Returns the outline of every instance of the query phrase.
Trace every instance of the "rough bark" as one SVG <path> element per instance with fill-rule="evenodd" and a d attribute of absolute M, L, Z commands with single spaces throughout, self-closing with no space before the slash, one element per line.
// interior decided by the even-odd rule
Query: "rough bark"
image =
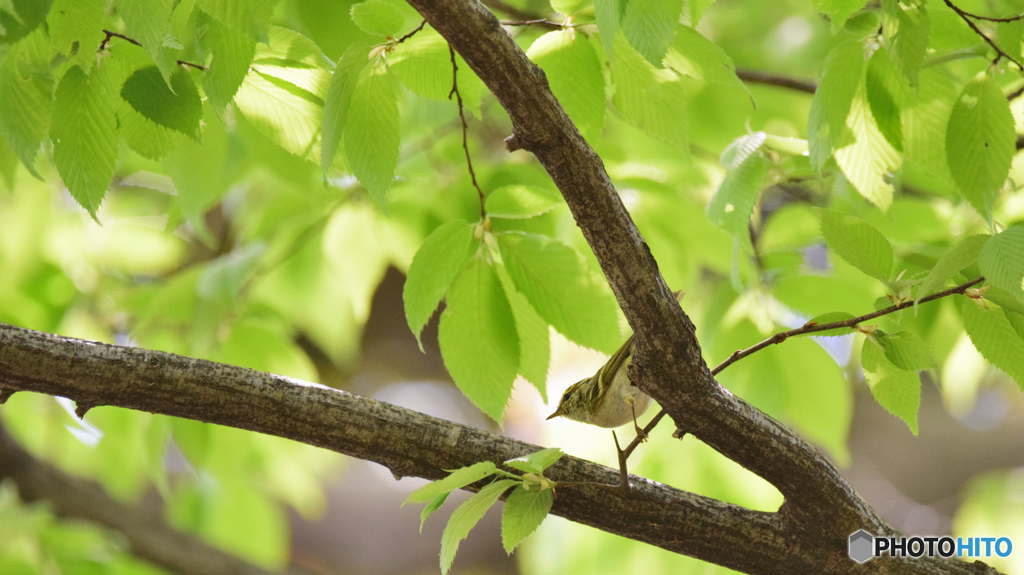
<path fill-rule="evenodd" d="M 346 392 L 267 373 L 161 352 L 117 346 L 52 335 L 0 324 L 0 401 L 21 390 L 71 398 L 81 409 L 109 405 L 194 419 L 283 437 L 386 465 L 395 475 L 436 479 L 446 476 L 446 470 L 484 460 L 500 462 L 536 451 L 539 447 Z M 788 514 L 753 511 L 633 476 L 629 493 L 617 487 L 619 472 L 584 460 L 566 456 L 550 469 L 549 476 L 557 481 L 589 484 L 559 488 L 552 513 L 590 526 L 749 573 L 764 574 L 811 573 L 995 573 L 984 566 L 951 561 L 876 560 L 859 567 L 845 556 L 846 534 L 832 535 L 799 524 Z M 8 462 L 0 457 L 0 465 L 6 470 Z"/>

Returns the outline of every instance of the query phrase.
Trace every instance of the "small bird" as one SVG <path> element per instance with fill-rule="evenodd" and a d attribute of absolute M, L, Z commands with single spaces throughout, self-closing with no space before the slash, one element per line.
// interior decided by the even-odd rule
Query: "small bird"
<path fill-rule="evenodd" d="M 635 386 L 629 379 L 627 373 L 635 347 L 635 339 L 632 334 L 625 342 L 593 376 L 584 379 L 570 386 L 563 395 L 557 409 L 547 419 L 561 416 L 572 420 L 605 428 L 615 428 L 633 421 L 639 435 L 645 435 L 636 423 L 636 417 L 642 415 L 650 405 L 651 398 Z"/>
<path fill-rule="evenodd" d="M 614 428 L 625 424 L 632 420 L 638 435 L 645 439 L 647 434 L 636 424 L 636 418 L 644 413 L 651 403 L 651 398 L 632 383 L 627 374 L 635 348 L 635 336 L 631 335 L 623 344 L 595 374 L 572 385 L 565 391 L 556 410 L 548 419 L 560 416 L 576 421 L 606 428 Z M 673 293 L 678 301 L 685 295 L 681 290 Z"/>

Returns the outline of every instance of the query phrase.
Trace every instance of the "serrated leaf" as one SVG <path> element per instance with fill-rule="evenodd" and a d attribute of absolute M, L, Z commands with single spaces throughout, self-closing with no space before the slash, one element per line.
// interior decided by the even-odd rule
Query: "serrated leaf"
<path fill-rule="evenodd" d="M 1011 310 L 1024 315 L 1024 302 L 1012 293 L 990 284 L 985 287 L 989 288 L 984 293 L 984 299 L 991 301 L 1003 308 Z"/>
<path fill-rule="evenodd" d="M 366 65 L 370 47 L 358 41 L 349 46 L 339 60 L 331 78 L 323 110 L 323 128 L 321 159 L 321 168 L 325 176 L 333 163 L 341 142 L 346 124 L 352 96 L 360 73 Z"/>
<path fill-rule="evenodd" d="M 183 134 L 155 123 L 141 114 L 125 101 L 120 100 L 117 110 L 118 129 L 120 137 L 125 143 L 130 148 L 147 159 L 158 160 L 166 156 L 181 141 Z"/>
<path fill-rule="evenodd" d="M 990 238 L 981 248 L 978 258 L 979 267 L 988 282 L 1012 294 L 1019 299 L 1024 298 L 1024 251 L 1024 226 L 1019 225 L 1007 228 L 1002 232 Z"/>
<path fill-rule="evenodd" d="M 389 68 L 409 90 L 418 95 L 433 100 L 446 101 L 452 85 L 452 73 L 448 43 L 435 31 L 427 28 L 401 44 L 397 45 L 388 57 Z"/>
<path fill-rule="evenodd" d="M 945 142 L 947 125 L 952 108 L 957 97 L 955 85 L 947 71 L 942 67 L 931 67 L 921 71 L 918 78 L 918 86 L 916 97 L 904 108 L 902 112 L 904 155 L 907 160 L 921 165 L 927 173 L 944 181 L 953 181 L 948 165 Z"/>
<path fill-rule="evenodd" d="M 273 142 L 289 152 L 303 158 L 316 159 L 318 150 L 319 134 L 322 116 L 322 103 L 318 103 L 309 93 L 295 85 L 251 69 L 235 95 L 234 102 L 237 108 L 254 127 Z"/>
<path fill-rule="evenodd" d="M 559 193 L 543 188 L 525 185 L 509 185 L 496 189 L 488 195 L 485 204 L 485 210 L 490 217 L 516 219 L 529 218 L 549 212 L 562 203 L 562 198 Z"/>
<path fill-rule="evenodd" d="M 28 171 L 38 178 L 34 163 L 41 144 L 48 131 L 51 120 L 51 104 L 53 97 L 53 78 L 45 61 L 34 57 L 24 42 L 8 49 L 0 67 L 0 111 L 0 134 Z M 27 60 L 35 65 L 27 66 L 29 74 L 24 76 L 19 70 L 19 60 Z"/>
<path fill-rule="evenodd" d="M 886 357 L 892 364 L 901 369 L 913 371 L 936 368 L 938 364 L 928 344 L 913 332 L 901 331 L 891 334 L 878 332 L 876 340 L 882 345 Z"/>
<path fill-rule="evenodd" d="M 104 0 L 55 0 L 47 18 L 49 35 L 54 47 L 84 69 L 88 70 L 95 62 L 95 48 L 99 46 L 104 37 L 103 24 L 105 5 Z"/>
<path fill-rule="evenodd" d="M 768 138 L 767 134 L 763 132 L 755 132 L 753 133 L 739 137 L 727 146 L 720 156 L 720 162 L 728 171 L 738 167 L 759 150 L 766 142 Z"/>
<path fill-rule="evenodd" d="M 199 136 L 199 126 L 202 115 L 202 103 L 197 89 L 189 73 L 180 68 L 173 72 L 170 79 L 170 88 L 164 81 L 160 71 L 155 65 L 137 71 L 127 78 L 120 92 L 122 97 L 139 113 L 156 124 L 179 132 L 197 140 Z"/>
<path fill-rule="evenodd" d="M 502 537 L 503 545 L 507 553 L 511 554 L 515 547 L 536 530 L 550 511 L 554 497 L 552 490 L 546 489 L 539 491 L 529 491 L 520 485 L 507 497 L 503 511 L 502 520 Z"/>
<path fill-rule="evenodd" d="M 846 120 L 848 131 L 837 141 L 834 157 L 846 177 L 861 195 L 873 203 L 882 211 L 886 211 L 891 204 L 894 191 L 893 186 L 885 180 L 886 176 L 898 170 L 902 161 L 901 156 L 884 137 L 871 113 L 864 82 L 862 81 L 851 104 L 849 115 Z"/>
<path fill-rule="evenodd" d="M 65 74 L 56 90 L 50 134 L 54 144 L 54 162 L 64 182 L 71 194 L 94 218 L 113 174 L 117 155 L 118 141 L 116 119 L 117 96 L 104 73 L 96 73 L 90 79 L 79 66 L 72 66 Z"/>
<path fill-rule="evenodd" d="M 429 502 L 421 512 L 420 534 L 422 534 L 422 529 L 426 520 L 443 505 L 450 493 L 449 492 L 439 495 Z"/>
<path fill-rule="evenodd" d="M 1004 52 L 1013 58 L 1019 60 L 1022 56 L 1021 48 L 1022 36 L 1024 36 L 1024 23 L 1020 19 L 1008 22 L 999 22 L 996 26 L 997 33 L 996 38 L 996 42 Z"/>
<path fill-rule="evenodd" d="M 995 80 L 985 74 L 980 74 L 964 87 L 951 112 L 946 134 L 946 148 L 948 165 L 961 193 L 984 218 L 989 219 L 993 201 L 1006 180 L 1015 150 L 1015 140 L 1014 122 L 1008 103 Z"/>
<path fill-rule="evenodd" d="M 656 68 L 662 68 L 662 60 L 673 41 L 681 14 L 684 0 L 628 0 L 621 23 L 622 31 L 631 46 Z"/>
<path fill-rule="evenodd" d="M 449 494 L 451 492 L 481 480 L 496 472 L 497 468 L 494 463 L 487 461 L 483 461 L 452 471 L 447 477 L 430 483 L 412 492 L 402 504 L 430 502 L 440 496 Z"/>
<path fill-rule="evenodd" d="M 467 397 L 485 413 L 500 423 L 518 369 L 520 354 L 519 341 L 511 308 L 495 271 L 482 257 L 476 257 L 456 278 L 450 287 L 446 298 L 447 306 L 440 319 L 439 342 L 444 362 L 454 381 Z"/>
<path fill-rule="evenodd" d="M 170 85 L 172 73 L 177 69 L 176 59 L 177 51 L 164 45 L 164 39 L 171 34 L 170 22 L 174 0 L 116 0 L 115 5 L 118 14 L 124 21 L 127 35 L 138 41 L 152 57 L 166 84 Z"/>
<path fill-rule="evenodd" d="M 551 90 L 585 137 L 594 139 L 600 135 L 604 127 L 606 107 L 604 77 L 596 51 L 587 37 L 570 29 L 546 33 L 535 40 L 527 52 L 527 56 L 545 71 Z"/>
<path fill-rule="evenodd" d="M 865 5 L 867 0 L 812 0 L 812 4 L 814 8 L 828 16 L 832 26 L 832 32 L 835 33 L 840 30 L 848 18 L 854 13 L 861 9 Z"/>
<path fill-rule="evenodd" d="M 484 515 L 489 508 L 494 505 L 505 491 L 517 483 L 509 478 L 491 483 L 472 496 L 454 511 L 442 535 L 440 562 L 442 574 L 446 575 L 451 566 L 460 542 L 468 536 L 468 534 Z"/>
<path fill-rule="evenodd" d="M 12 44 L 38 30 L 45 21 L 51 6 L 50 0 L 5 0 L 0 6 L 0 31 L 0 43 L 7 43 Z"/>
<path fill-rule="evenodd" d="M 675 71 L 707 82 L 736 87 L 747 91 L 746 85 L 736 76 L 734 62 L 721 47 L 706 38 L 699 32 L 688 26 L 678 25 L 674 41 L 664 57 L 664 64 Z"/>
<path fill-rule="evenodd" d="M 830 312 L 813 317 L 804 325 L 821 325 L 854 319 L 855 316 L 846 312 Z M 853 332 L 855 328 L 849 327 L 844 328 L 838 328 L 805 334 L 814 337 L 840 336 L 848 334 Z"/>
<path fill-rule="evenodd" d="M 224 24 L 254 38 L 267 30 L 269 21 L 278 0 L 195 0 L 200 8 Z"/>
<path fill-rule="evenodd" d="M 690 26 L 696 28 L 700 22 L 703 16 L 713 3 L 716 0 L 689 0 L 687 3 L 690 10 Z"/>
<path fill-rule="evenodd" d="M 513 312 L 520 344 L 520 356 L 518 373 L 532 384 L 537 389 L 545 403 L 547 403 L 546 382 L 550 361 L 550 336 L 548 323 L 541 318 L 523 295 L 517 291 L 507 271 L 502 265 L 496 268 Z"/>
<path fill-rule="evenodd" d="M 516 458 L 506 461 L 505 464 L 518 470 L 528 473 L 533 473 L 541 476 L 545 470 L 559 460 L 564 454 L 560 448 L 548 448 L 533 453 L 529 455 Z"/>
<path fill-rule="evenodd" d="M 749 223 L 752 211 L 764 186 L 770 162 L 759 154 L 747 158 L 736 167 L 727 171 L 724 179 L 707 207 L 707 217 L 710 222 L 730 232 L 735 238 L 749 238 Z"/>
<path fill-rule="evenodd" d="M 497 239 L 504 263 L 518 291 L 524 295 L 539 315 L 566 337 L 582 345 L 611 354 L 621 343 L 615 301 L 604 278 L 589 270 L 584 259 L 572 248 L 554 239 L 543 236 L 511 232 L 497 235 Z"/>
<path fill-rule="evenodd" d="M 865 378 L 877 402 L 888 411 L 905 422 L 916 437 L 918 433 L 917 415 L 920 404 L 920 379 L 917 372 L 900 369 L 889 361 L 884 353 L 873 344 L 870 339 L 865 339 L 862 349 L 861 360 Z"/>
<path fill-rule="evenodd" d="M 202 78 L 204 91 L 216 110 L 221 111 L 231 102 L 244 81 L 255 54 L 256 43 L 254 38 L 240 31 L 230 27 L 203 13 L 200 18 L 200 25 L 205 27 L 205 31 L 199 38 L 200 45 L 213 56 Z"/>
<path fill-rule="evenodd" d="M 902 109 L 912 96 L 912 89 L 909 83 L 893 65 L 884 49 L 879 49 L 868 61 L 865 78 L 865 91 L 871 113 L 879 130 L 894 149 L 901 152 L 903 145 L 902 136 L 903 128 L 901 118 Z"/>
<path fill-rule="evenodd" d="M 883 33 L 889 48 L 887 52 L 894 65 L 909 79 L 911 84 L 917 86 L 918 75 L 926 53 L 930 31 L 930 21 L 928 13 L 923 5 L 916 7 L 904 7 L 896 0 L 884 0 L 883 5 Z"/>
<path fill-rule="evenodd" d="M 686 107 L 686 93 L 678 76 L 670 71 L 656 69 L 628 44 L 621 34 L 616 37 L 611 68 L 612 77 L 615 87 L 613 102 L 619 112 L 630 122 L 651 136 L 673 145 L 685 153 L 688 149 L 688 119 Z"/>
<path fill-rule="evenodd" d="M 399 115 L 395 82 L 382 63 L 377 62 L 364 68 L 359 74 L 352 96 L 344 130 L 345 149 L 349 165 L 354 175 L 369 191 L 382 210 L 386 212 L 386 193 L 393 181 L 397 167 L 400 143 Z"/>
<path fill-rule="evenodd" d="M 1011 326 L 1018 336 L 1024 339 L 1024 313 L 1021 313 L 1008 308 L 1003 308 L 1004 315 Z"/>
<path fill-rule="evenodd" d="M 808 124 L 808 138 L 811 163 L 815 170 L 821 171 L 833 150 L 848 132 L 847 119 L 860 82 L 864 63 L 863 50 L 859 42 L 846 42 L 833 48 L 824 62 L 820 82 L 813 98 Z"/>
<path fill-rule="evenodd" d="M 932 293 L 948 279 L 976 261 L 983 247 L 991 237 L 987 235 L 976 235 L 965 238 L 956 246 L 945 253 L 928 273 L 918 290 L 915 302 Z"/>
<path fill-rule="evenodd" d="M 594 0 L 595 17 L 602 42 L 608 55 L 612 56 L 615 39 L 618 34 L 620 25 L 628 0 Z"/>
<path fill-rule="evenodd" d="M 995 309 L 985 309 L 972 299 L 965 298 L 962 313 L 964 327 L 974 346 L 986 360 L 1007 374 L 1016 381 L 1024 389 L 1024 341 L 1018 336 L 1003 313 Z"/>
<path fill-rule="evenodd" d="M 892 271 L 894 257 L 892 248 L 888 240 L 875 228 L 862 220 L 833 210 L 824 209 L 820 211 L 822 233 L 827 244 L 836 254 L 861 271 L 883 282 L 888 282 Z"/>
<path fill-rule="evenodd" d="M 383 0 L 369 0 L 351 6 L 350 13 L 352 20 L 360 29 L 369 34 L 380 36 L 389 37 L 396 35 L 401 29 L 404 24 L 404 17 L 397 7 Z"/>
<path fill-rule="evenodd" d="M 412 260 L 403 290 L 403 298 L 407 321 L 421 348 L 420 336 L 423 328 L 429 320 L 455 278 L 464 267 L 474 248 L 473 227 L 463 220 L 454 220 L 438 227 L 426 238 Z"/>

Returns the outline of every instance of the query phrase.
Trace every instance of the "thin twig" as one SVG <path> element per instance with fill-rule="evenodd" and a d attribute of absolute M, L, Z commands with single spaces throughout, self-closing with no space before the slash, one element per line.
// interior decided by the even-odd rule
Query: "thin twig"
<path fill-rule="evenodd" d="M 501 25 L 510 27 L 534 25 L 543 25 L 561 27 L 562 25 L 556 22 L 552 22 L 542 18 L 543 19 L 539 19 L 516 21 L 500 21 Z"/>
<path fill-rule="evenodd" d="M 106 49 L 111 39 L 115 37 L 125 40 L 139 47 L 144 47 L 139 41 L 123 34 L 104 29 L 103 31 L 105 36 L 99 47 L 99 51 Z M 176 60 L 177 64 L 190 67 L 204 71 L 206 71 L 208 67 L 202 65 L 182 60 Z"/>
<path fill-rule="evenodd" d="M 541 19 L 540 15 L 535 14 L 518 8 L 507 3 L 503 0 L 483 0 L 482 3 L 489 8 L 502 12 L 518 20 L 523 21 Z M 560 27 L 557 23 L 553 25 L 543 25 L 554 29 Z"/>
<path fill-rule="evenodd" d="M 967 23 L 970 28 L 996 51 L 997 57 L 993 60 L 993 64 L 997 63 L 1000 58 L 1004 58 L 1013 63 L 1017 66 L 1019 70 L 1024 71 L 1024 67 L 1021 63 L 1001 49 L 993 40 L 983 33 L 971 19 L 974 15 L 968 13 L 962 10 L 950 0 L 944 0 L 944 3 L 960 16 L 963 21 Z"/>
<path fill-rule="evenodd" d="M 453 69 L 453 83 L 452 88 L 447 99 L 451 100 L 454 94 L 457 102 L 459 115 L 462 125 L 462 143 L 464 150 L 468 169 L 472 183 L 478 194 L 479 198 L 481 219 L 486 219 L 485 202 L 485 196 L 477 182 L 471 159 L 470 153 L 468 149 L 468 141 L 467 137 L 468 127 L 464 114 L 463 103 L 457 84 L 457 66 L 454 48 L 449 44 L 450 58 Z"/>
<path fill-rule="evenodd" d="M 402 43 L 413 36 L 419 32 L 424 28 L 427 23 L 428 22 L 424 19 L 417 28 L 406 34 L 395 41 L 396 45 Z"/>
<path fill-rule="evenodd" d="M 743 350 L 738 350 L 732 354 L 727 359 L 711 370 L 712 376 L 716 375 L 737 361 L 772 345 L 781 343 L 790 337 L 841 328 L 852 328 L 863 322 L 914 306 L 915 301 L 907 301 L 877 311 L 847 320 L 821 324 L 813 324 L 809 323 L 799 328 L 777 333 L 755 345 Z M 916 303 L 924 303 L 952 295 L 964 294 L 967 289 L 984 281 L 982 276 L 959 285 L 922 298 Z M 643 429 L 648 435 L 667 413 L 662 409 Z M 642 441 L 642 436 L 638 435 L 622 452 L 627 459 Z"/>
<path fill-rule="evenodd" d="M 738 68 L 735 70 L 737 77 L 746 82 L 754 83 L 786 88 L 814 95 L 818 85 L 813 81 L 794 78 L 792 77 L 748 69 Z"/>
<path fill-rule="evenodd" d="M 1024 14 L 1020 14 L 1012 17 L 991 17 L 974 14 L 963 10 L 957 10 L 964 15 L 974 19 L 993 22 L 1012 22 L 1024 19 Z"/>

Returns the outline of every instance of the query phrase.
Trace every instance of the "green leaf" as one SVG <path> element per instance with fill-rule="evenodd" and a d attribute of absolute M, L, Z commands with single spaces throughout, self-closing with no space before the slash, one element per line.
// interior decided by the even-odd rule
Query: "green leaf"
<path fill-rule="evenodd" d="M 835 145 L 834 157 L 848 180 L 861 195 L 873 203 L 882 211 L 886 211 L 891 204 L 894 191 L 892 185 L 885 180 L 886 176 L 898 170 L 902 161 L 901 156 L 886 139 L 871 113 L 865 85 L 862 81 L 852 102 L 846 124 L 848 129 Z"/>
<path fill-rule="evenodd" d="M 884 353 L 875 346 L 870 339 L 865 339 L 862 349 L 861 360 L 865 378 L 877 402 L 889 412 L 904 421 L 914 435 L 918 435 L 917 415 L 920 404 L 921 385 L 918 372 L 901 369 L 889 361 Z"/>
<path fill-rule="evenodd" d="M 662 68 L 662 60 L 673 40 L 682 11 L 683 0 L 629 0 L 625 8 L 625 12 L 621 24 L 626 40 L 651 64 L 657 68 Z"/>
<path fill-rule="evenodd" d="M 157 67 L 151 66 L 136 71 L 125 82 L 121 90 L 121 96 L 138 112 L 158 125 L 177 131 L 194 139 L 199 139 L 199 126 L 202 115 L 202 105 L 198 91 L 189 73 L 180 67 L 171 76 L 170 87 L 165 83 Z"/>
<path fill-rule="evenodd" d="M 865 82 L 867 99 L 871 113 L 879 130 L 895 150 L 901 151 L 903 146 L 901 112 L 912 94 L 912 89 L 908 82 L 894 66 L 883 49 L 879 49 L 868 61 Z"/>
<path fill-rule="evenodd" d="M 104 38 L 103 23 L 105 12 L 105 2 L 101 0 L 56 0 L 51 8 L 47 21 L 50 39 L 54 47 L 84 69 L 89 70 L 95 62 L 95 48 L 99 46 Z"/>
<path fill-rule="evenodd" d="M 751 135 L 742 137 L 733 142 L 722 154 L 722 163 L 728 168 L 725 177 L 707 207 L 707 217 L 710 222 L 726 230 L 738 238 L 749 238 L 749 223 L 752 211 L 764 186 L 770 162 L 756 152 L 764 142 L 766 136 L 762 131 Z"/>
<path fill-rule="evenodd" d="M 561 14 L 572 15 L 593 3 L 592 0 L 550 0 L 550 3 L 553 9 Z"/>
<path fill-rule="evenodd" d="M 982 216 L 989 220 L 995 196 L 1006 180 L 1015 150 L 1014 120 L 1009 108 L 1009 104 L 995 80 L 984 74 L 980 74 L 965 86 L 951 112 L 945 140 L 949 168 L 961 192 Z"/>
<path fill-rule="evenodd" d="M 553 503 L 554 495 L 552 490 L 546 489 L 539 491 L 529 491 L 520 485 L 507 497 L 503 511 L 502 520 L 502 539 L 504 547 L 507 553 L 511 554 L 515 547 L 536 530 L 550 511 Z"/>
<path fill-rule="evenodd" d="M 618 35 L 615 41 L 611 71 L 615 89 L 613 102 L 619 112 L 630 122 L 651 136 L 673 145 L 681 151 L 688 152 L 688 119 L 686 107 L 686 93 L 678 76 L 668 70 L 658 70 L 649 63 L 627 43 L 623 35 Z"/>
<path fill-rule="evenodd" d="M 974 346 L 986 360 L 1007 374 L 1016 381 L 1024 389 L 1024 341 L 1020 338 L 1004 315 L 993 309 L 985 309 L 973 299 L 965 298 L 962 313 L 964 327 Z"/>
<path fill-rule="evenodd" d="M 254 38 L 265 32 L 268 27 L 268 22 L 278 1 L 274 0 L 196 0 L 200 8 L 224 24 Z"/>
<path fill-rule="evenodd" d="M 404 24 L 404 17 L 397 7 L 384 0 L 368 0 L 364 2 L 352 5 L 350 12 L 352 19 L 358 27 L 368 34 L 387 37 L 395 36 L 401 29 Z"/>
<path fill-rule="evenodd" d="M 452 85 L 452 69 L 448 44 L 437 32 L 431 29 L 426 29 L 398 45 L 388 57 L 389 71 L 394 73 L 409 90 L 422 97 L 439 101 L 447 101 Z M 459 75 L 460 93 L 463 93 L 462 77 L 468 73 Z M 460 66 L 460 71 L 465 71 L 465 67 Z"/>
<path fill-rule="evenodd" d="M 516 458 L 506 461 L 505 464 L 520 471 L 542 475 L 545 470 L 559 460 L 565 454 L 558 448 L 548 448 L 533 453 L 529 455 Z"/>
<path fill-rule="evenodd" d="M 939 367 L 929 345 L 917 335 L 907 331 L 901 331 L 892 334 L 877 332 L 877 340 L 882 346 L 886 357 L 892 364 L 901 369 L 915 371 Z"/>
<path fill-rule="evenodd" d="M 918 289 L 917 296 L 915 303 L 923 297 L 931 294 L 948 279 L 976 261 L 984 246 L 992 236 L 984 235 L 974 235 L 964 239 L 955 247 L 946 252 L 929 272 Z"/>
<path fill-rule="evenodd" d="M 687 3 L 690 10 L 690 26 L 696 28 L 700 22 L 703 16 L 713 3 L 716 0 L 689 0 Z"/>
<path fill-rule="evenodd" d="M 846 312 L 829 312 L 814 317 L 806 322 L 804 326 L 811 325 L 821 325 L 854 319 L 855 316 Z M 814 337 L 826 337 L 846 335 L 855 331 L 853 327 L 847 327 L 843 328 L 837 328 L 816 332 L 805 334 Z"/>
<path fill-rule="evenodd" d="M 65 74 L 56 90 L 50 134 L 54 144 L 54 162 L 65 184 L 72 195 L 94 218 L 113 174 L 117 155 L 118 140 L 116 120 L 116 95 L 104 74 L 98 73 L 89 78 L 79 66 L 72 66 Z"/>
<path fill-rule="evenodd" d="M 600 36 L 609 56 L 613 53 L 614 42 L 615 42 L 628 0 L 594 0 L 595 16 Z"/>
<path fill-rule="evenodd" d="M 231 102 L 245 79 L 256 51 L 256 43 L 253 37 L 225 25 L 218 20 L 203 13 L 200 19 L 201 26 L 205 26 L 205 31 L 199 38 L 200 45 L 212 55 L 209 65 L 202 77 L 204 91 L 216 110 L 221 111 Z"/>
<path fill-rule="evenodd" d="M 116 0 L 115 5 L 118 14 L 124 21 L 127 35 L 138 41 L 152 57 L 166 84 L 171 85 L 171 76 L 177 67 L 176 60 L 177 51 L 165 46 L 164 41 L 171 34 L 170 21 L 174 0 Z"/>
<path fill-rule="evenodd" d="M 29 35 L 46 21 L 46 17 L 51 7 L 51 0 L 6 0 L 0 4 L 0 43 L 13 43 Z"/>
<path fill-rule="evenodd" d="M 892 271 L 894 257 L 892 248 L 889 242 L 877 229 L 860 219 L 832 210 L 824 209 L 820 211 L 822 233 L 827 244 L 835 253 L 862 272 L 883 282 L 888 282 Z"/>
<path fill-rule="evenodd" d="M 399 154 L 400 140 L 399 115 L 395 82 L 382 63 L 378 61 L 362 70 L 359 75 L 350 102 L 349 112 L 344 129 L 345 151 L 353 174 L 369 191 L 380 208 L 386 211 L 386 193 L 394 178 Z"/>
<path fill-rule="evenodd" d="M 1001 22 L 997 23 L 997 31 L 996 42 L 1000 47 L 1005 52 L 1015 59 L 1019 60 L 1022 56 L 1021 48 L 1022 36 L 1024 36 L 1024 22 L 1019 20 L 1008 22 Z"/>
<path fill-rule="evenodd" d="M 454 511 L 442 535 L 440 563 L 443 575 L 447 574 L 451 566 L 460 543 L 484 515 L 489 508 L 496 503 L 503 493 L 518 482 L 510 479 L 505 479 L 491 483 L 472 496 Z"/>
<path fill-rule="evenodd" d="M 1024 302 L 1024 226 L 1018 225 L 1007 228 L 1002 232 L 990 238 L 981 249 L 978 262 L 981 271 L 988 282 L 1012 294 Z"/>
<path fill-rule="evenodd" d="M 947 126 L 950 114 L 957 97 L 955 84 L 947 71 L 942 67 L 931 67 L 920 71 L 916 96 L 902 111 L 904 154 L 906 160 L 921 165 L 927 173 L 944 181 L 953 181 L 948 167 L 945 143 Z"/>
<path fill-rule="evenodd" d="M 49 128 L 51 119 L 51 104 L 53 97 L 53 78 L 45 60 L 35 58 L 33 53 L 24 42 L 9 48 L 0 66 L 0 109 L 0 134 L 30 173 L 39 178 L 34 165 L 40 146 Z M 19 70 L 19 61 L 27 61 L 29 74 L 23 75 Z"/>
<path fill-rule="evenodd" d="M 497 239 L 503 260 L 516 287 L 529 301 L 538 314 L 566 337 L 582 345 L 608 353 L 614 352 L 621 343 L 615 301 L 604 278 L 590 271 L 584 259 L 572 248 L 554 239 L 543 236 L 512 232 L 498 235 Z"/>
<path fill-rule="evenodd" d="M 811 163 L 815 170 L 821 170 L 837 145 L 848 131 L 847 118 L 861 79 L 864 58 L 863 49 L 859 42 L 851 41 L 840 44 L 831 50 L 823 65 L 820 82 L 813 98 L 807 128 Z"/>
<path fill-rule="evenodd" d="M 421 513 L 420 534 L 422 534 L 422 528 L 427 518 L 428 518 L 441 507 L 449 496 L 450 492 L 439 495 L 429 502 L 427 506 L 423 509 Z"/>
<path fill-rule="evenodd" d="M 519 341 L 511 308 L 494 269 L 480 257 L 476 257 L 456 278 L 448 290 L 447 308 L 441 316 L 439 328 L 439 342 L 444 362 L 454 381 L 467 397 L 485 413 L 500 423 L 519 365 L 520 352 Z"/>
<path fill-rule="evenodd" d="M 463 269 L 474 248 L 474 228 L 463 220 L 453 220 L 438 227 L 427 237 L 412 260 L 403 290 L 403 297 L 407 321 L 422 350 L 421 332 L 456 277 Z"/>
<path fill-rule="evenodd" d="M 736 87 L 746 91 L 746 86 L 736 75 L 735 66 L 731 59 L 721 47 L 707 39 L 699 32 L 688 26 L 679 25 L 673 44 L 664 57 L 664 64 L 675 71 L 707 82 Z"/>
<path fill-rule="evenodd" d="M 145 158 L 156 160 L 163 158 L 177 146 L 183 137 L 181 133 L 162 126 L 158 125 L 141 114 L 125 101 L 121 100 L 118 105 L 117 111 L 118 129 L 120 137 L 125 143 L 130 148 Z M 165 87 L 161 79 L 161 85 Z"/>
<path fill-rule="evenodd" d="M 604 77 L 596 51 L 587 37 L 570 29 L 546 33 L 535 40 L 526 55 L 545 71 L 551 90 L 584 136 L 591 139 L 599 137 L 604 127 L 606 107 Z"/>
<path fill-rule="evenodd" d="M 525 185 L 510 185 L 496 189 L 487 196 L 485 204 L 485 209 L 489 217 L 516 219 L 529 218 L 546 213 L 562 204 L 562 198 L 559 193 L 543 188 Z"/>
<path fill-rule="evenodd" d="M 254 127 L 276 144 L 296 156 L 312 159 L 316 157 L 319 132 L 322 118 L 322 102 L 317 102 L 313 95 L 293 84 L 251 69 L 235 95 L 234 102 L 237 108 Z"/>
<path fill-rule="evenodd" d="M 841 30 L 843 25 L 852 14 L 863 8 L 867 0 L 812 0 L 812 4 L 814 8 L 828 16 L 831 22 L 833 34 Z"/>
<path fill-rule="evenodd" d="M 333 163 L 343 135 L 351 100 L 360 72 L 366 65 L 370 47 L 360 42 L 352 43 L 339 60 L 331 78 L 323 111 L 323 139 L 321 155 L 321 168 L 325 176 Z"/>
<path fill-rule="evenodd" d="M 911 84 L 916 86 L 918 82 L 918 75 L 926 53 L 930 31 L 930 21 L 928 13 L 923 5 L 916 7 L 904 7 L 896 0 L 883 0 L 883 34 L 888 48 L 887 52 L 893 64 L 909 79 Z"/>
<path fill-rule="evenodd" d="M 514 315 L 521 349 L 518 371 L 519 374 L 530 382 L 537 389 L 545 403 L 547 403 L 546 382 L 551 353 L 549 325 L 543 320 L 525 297 L 517 291 L 507 271 L 502 265 L 496 268 Z"/>
<path fill-rule="evenodd" d="M 452 471 L 447 477 L 430 483 L 412 492 L 402 504 L 431 502 L 440 496 L 449 494 L 451 492 L 481 480 L 496 472 L 497 468 L 494 463 L 487 461 L 483 461 Z"/>
<path fill-rule="evenodd" d="M 1008 308 L 1003 308 L 1004 315 L 1014 331 L 1016 332 L 1018 336 L 1024 339 L 1024 313 L 1021 313 Z"/>

